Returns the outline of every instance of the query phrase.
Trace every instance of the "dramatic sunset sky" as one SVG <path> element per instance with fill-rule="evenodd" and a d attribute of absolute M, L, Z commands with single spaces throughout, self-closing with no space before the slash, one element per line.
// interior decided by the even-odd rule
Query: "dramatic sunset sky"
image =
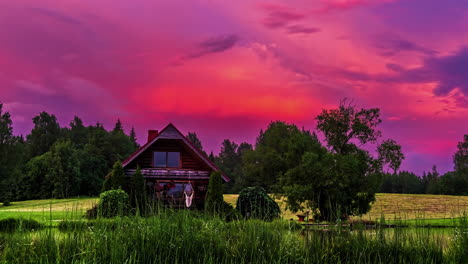
<path fill-rule="evenodd" d="M 435 164 L 442 173 L 453 168 L 451 155 L 456 151 L 456 144 L 468 130 L 468 0 L 297 0 L 278 1 L 234 0 L 15 0 L 0 2 L 0 100 L 12 115 L 15 134 L 28 134 L 32 127 L 32 117 L 44 110 L 55 114 L 62 125 L 67 125 L 76 114 L 89 125 L 100 121 L 110 130 L 118 117 L 128 131 L 134 125 L 141 144 L 145 141 L 147 129 L 160 129 L 171 122 L 184 132 L 196 131 L 208 151 L 218 152 L 223 138 L 253 143 L 260 130 L 273 120 L 283 120 L 314 130 L 316 115 L 324 108 L 335 108 L 342 97 L 352 98 L 358 107 L 379 107 L 383 115 L 383 139 L 392 138 L 400 142 L 407 157 L 401 168 L 420 174 Z"/>

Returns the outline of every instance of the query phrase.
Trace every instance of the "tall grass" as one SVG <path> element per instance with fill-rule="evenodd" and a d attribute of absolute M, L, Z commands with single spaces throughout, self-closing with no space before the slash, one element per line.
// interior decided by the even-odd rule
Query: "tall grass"
<path fill-rule="evenodd" d="M 465 217 L 461 226 L 455 230 L 454 239 L 446 243 L 442 243 L 440 238 L 425 229 L 377 229 L 370 232 L 363 229 L 353 231 L 339 228 L 317 230 L 313 229 L 304 229 L 295 222 L 281 220 L 266 222 L 255 220 L 226 222 L 216 217 L 208 217 L 197 212 L 177 211 L 159 211 L 157 216 L 145 218 L 141 217 L 130 217 L 62 222 L 58 228 L 48 228 L 32 232 L 19 231 L 12 233 L 0 233 L 0 263 L 232 263 L 466 263 L 468 243 L 468 224 Z"/>

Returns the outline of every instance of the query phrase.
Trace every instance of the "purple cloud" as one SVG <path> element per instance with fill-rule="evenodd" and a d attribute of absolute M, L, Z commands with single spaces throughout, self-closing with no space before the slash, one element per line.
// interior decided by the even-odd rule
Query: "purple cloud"
<path fill-rule="evenodd" d="M 384 42 L 376 45 L 376 47 L 382 50 L 381 55 L 387 57 L 394 56 L 402 52 L 415 52 L 420 53 L 424 55 L 432 56 L 438 53 L 434 50 L 428 49 L 408 40 L 402 39 L 388 39 L 384 38 Z"/>
<path fill-rule="evenodd" d="M 83 23 L 71 16 L 66 15 L 53 11 L 49 9 L 33 7 L 34 8 L 28 8 L 28 10 L 48 17 L 61 22 L 74 25 L 79 25 Z"/>
<path fill-rule="evenodd" d="M 287 33 L 290 34 L 309 34 L 321 32 L 321 29 L 313 27 L 309 27 L 301 25 L 292 25 L 287 27 Z"/>
<path fill-rule="evenodd" d="M 198 51 L 195 52 L 187 56 L 189 58 L 197 58 L 207 54 L 213 53 L 217 53 L 225 51 L 232 48 L 239 40 L 239 36 L 232 34 L 230 35 L 226 35 L 214 37 L 204 41 L 200 43 L 198 47 Z"/>
<path fill-rule="evenodd" d="M 291 22 L 297 21 L 302 19 L 306 16 L 304 14 L 294 11 L 287 7 L 274 5 L 269 6 L 263 7 L 268 11 L 268 15 L 263 21 L 263 25 L 268 28 L 273 29 L 280 28 L 285 26 Z"/>

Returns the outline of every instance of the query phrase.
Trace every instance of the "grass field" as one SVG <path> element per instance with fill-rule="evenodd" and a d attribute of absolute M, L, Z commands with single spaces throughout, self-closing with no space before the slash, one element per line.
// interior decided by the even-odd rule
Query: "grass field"
<path fill-rule="evenodd" d="M 424 224 L 446 224 L 451 225 L 454 218 L 462 217 L 464 213 L 468 213 L 468 196 L 428 195 L 398 194 L 377 194 L 375 202 L 370 212 L 362 217 L 362 219 L 369 220 L 381 219 L 382 214 L 387 221 L 403 220 L 409 223 L 420 223 L 421 219 L 426 219 Z M 18 217 L 31 218 L 43 222 L 54 222 L 65 219 L 80 219 L 86 210 L 90 208 L 96 203 L 98 199 L 85 197 L 86 198 L 60 199 L 34 200 L 14 202 L 8 207 L 0 206 L 0 219 L 11 217 Z M 280 205 L 284 219 L 297 219 L 296 214 L 286 210 L 284 201 L 277 201 Z M 226 201 L 235 206 L 237 195 L 230 195 L 225 195 Z"/>
<path fill-rule="evenodd" d="M 405 194 L 388 194 L 380 193 L 376 195 L 376 201 L 373 205 L 369 213 L 360 217 L 365 220 L 379 220 L 383 216 L 388 221 L 412 220 L 407 223 L 416 223 L 416 220 L 429 219 L 426 224 L 436 223 L 441 224 L 450 224 L 453 218 L 458 218 L 464 216 L 464 213 L 468 214 L 468 196 L 433 195 Z M 288 219 L 297 219 L 296 214 L 285 209 L 284 201 L 277 200 L 281 207 L 283 218 Z M 235 205 L 237 199 L 237 195 L 225 195 L 225 200 L 231 204 Z"/>
<path fill-rule="evenodd" d="M 24 228 L 24 220 L 19 221 L 21 225 L 12 232 L 0 232 L 0 263 L 187 263 L 367 263 L 465 263 L 468 258 L 468 223 L 466 218 L 455 228 L 387 228 L 365 229 L 362 225 L 352 229 L 342 229 L 341 224 L 334 227 L 303 226 L 293 221 L 276 220 L 270 223 L 257 220 L 243 220 L 227 222 L 219 218 L 210 216 L 202 212 L 187 210 L 160 210 L 156 215 L 147 217 L 132 216 L 91 220 L 82 219 L 84 212 L 97 202 L 97 198 L 57 199 L 15 202 L 9 207 L 0 206 L 0 220 L 9 217 L 20 217 L 38 220 L 48 228 Z M 442 196 L 378 194 L 375 206 L 366 217 L 380 218 L 381 212 L 389 219 L 401 217 L 418 224 L 422 221 L 445 224 L 459 220 L 436 218 L 442 216 L 459 217 L 467 207 L 467 197 Z M 237 195 L 225 195 L 225 200 L 232 204 L 236 203 Z M 297 218 L 293 213 L 283 210 L 283 219 Z M 430 220 L 417 219 L 424 216 Z"/>

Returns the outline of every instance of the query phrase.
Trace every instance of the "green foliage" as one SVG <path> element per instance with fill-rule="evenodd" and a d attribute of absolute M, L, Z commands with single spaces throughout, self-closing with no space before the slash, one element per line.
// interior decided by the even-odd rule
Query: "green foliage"
<path fill-rule="evenodd" d="M 144 213 L 147 202 L 147 197 L 145 181 L 144 176 L 142 175 L 140 166 L 137 166 L 136 173 L 132 176 L 131 180 L 130 191 L 130 204 L 132 208 L 137 208 L 140 213 Z"/>
<path fill-rule="evenodd" d="M 261 131 L 256 143 L 255 150 L 251 151 L 246 151 L 243 157 L 243 165 L 246 181 L 244 185 L 251 186 L 260 186 L 264 188 L 269 192 L 275 192 L 280 191 L 281 186 L 277 186 L 278 178 L 292 168 L 298 165 L 298 161 L 300 161 L 303 154 L 309 151 L 318 151 L 321 147 L 320 143 L 315 135 L 303 130 L 299 130 L 295 125 L 287 124 L 283 122 L 277 121 L 271 123 L 265 132 Z"/>
<path fill-rule="evenodd" d="M 279 177 L 279 184 L 281 188 L 281 193 L 287 197 L 287 207 L 293 211 L 312 209 L 318 219 L 331 221 L 339 219 L 344 219 L 351 215 L 361 215 L 370 210 L 370 205 L 375 199 L 375 193 L 380 186 L 382 163 L 389 161 L 392 168 L 398 168 L 403 157 L 395 141 L 385 141 L 380 151 L 382 155 L 381 159 L 374 159 L 368 152 L 361 149 L 353 143 L 357 142 L 364 144 L 377 141 L 381 134 L 377 127 L 381 122 L 379 109 L 363 109 L 359 110 L 343 101 L 337 109 L 323 110 L 321 114 L 317 116 L 317 129 L 323 133 L 330 151 L 328 151 L 316 143 L 316 147 L 307 149 L 303 148 L 304 144 L 290 144 L 297 147 L 293 150 L 295 164 L 289 164 Z"/>
<path fill-rule="evenodd" d="M 396 174 L 391 174 L 387 173 L 383 175 L 383 179 L 380 188 L 379 192 L 384 193 L 399 193 L 416 194 L 420 194 L 425 193 L 425 189 L 423 179 L 417 176 L 413 173 L 405 171 L 403 171 Z"/>
<path fill-rule="evenodd" d="M 188 134 L 186 136 L 187 139 L 199 150 L 206 155 L 206 154 L 203 148 L 201 140 L 200 140 L 195 132 L 188 132 Z"/>
<path fill-rule="evenodd" d="M 405 157 L 401 150 L 401 146 L 395 141 L 391 139 L 389 139 L 384 141 L 381 145 L 379 145 L 377 149 L 379 157 L 379 161 L 383 164 L 388 164 L 388 166 L 392 169 L 394 173 L 396 173 Z"/>
<path fill-rule="evenodd" d="M 219 156 L 213 159 L 216 164 L 224 173 L 230 177 L 231 181 L 227 183 L 225 187 L 226 193 L 237 193 L 244 187 L 246 187 L 247 181 L 245 177 L 244 171 L 242 169 L 242 161 L 244 154 L 252 150 L 252 145 L 244 142 L 239 145 L 232 141 L 225 139 L 222 144 L 221 149 Z"/>
<path fill-rule="evenodd" d="M 101 217 L 110 218 L 108 217 L 122 216 L 127 214 L 129 203 L 129 198 L 127 193 L 120 189 L 112 190 L 104 192 L 100 194 L 100 198 L 98 206 L 98 215 Z"/>
<path fill-rule="evenodd" d="M 27 140 L 30 150 L 30 154 L 34 157 L 46 153 L 59 138 L 60 140 L 61 133 L 61 129 L 57 120 L 55 116 L 51 115 L 46 112 L 41 112 L 39 115 L 33 118 L 34 127 L 31 132 L 31 134 L 27 136 Z"/>
<path fill-rule="evenodd" d="M 22 168 L 26 162 L 27 155 L 26 146 L 22 137 L 13 136 L 13 124 L 9 112 L 3 112 L 3 104 L 0 103 L 0 200 L 12 199 L 16 190 L 14 188 L 16 185 Z"/>
<path fill-rule="evenodd" d="M 209 214 L 220 215 L 223 211 L 225 205 L 224 203 L 223 192 L 222 177 L 220 172 L 212 172 L 210 176 L 205 202 L 205 211 Z"/>
<path fill-rule="evenodd" d="M 121 162 L 120 161 L 116 161 L 113 167 L 113 169 L 110 176 L 110 181 L 111 189 L 123 189 L 125 190 L 127 186 L 127 182 L 125 178 L 125 173 Z"/>
<path fill-rule="evenodd" d="M 68 141 L 59 141 L 53 145 L 50 151 L 50 158 L 48 161 L 48 167 L 47 181 L 53 184 L 52 196 L 55 198 L 63 198 L 77 195 L 79 192 L 80 180 L 80 163 L 76 149 L 72 147 L 71 141 L 67 140 Z"/>
<path fill-rule="evenodd" d="M 132 143 L 133 144 L 133 148 L 137 149 L 138 148 L 140 147 L 138 143 L 137 142 L 136 132 L 135 131 L 133 126 L 132 128 L 129 135 L 129 139 Z"/>
<path fill-rule="evenodd" d="M 23 230 L 27 230 L 38 229 L 42 227 L 42 225 L 38 222 L 34 220 L 30 219 L 16 218 L 8 218 L 4 219 L 0 219 L 0 231 L 8 231 Z"/>
<path fill-rule="evenodd" d="M 249 187 L 242 190 L 239 194 L 238 201 L 237 199 L 236 209 L 240 212 L 243 217 L 248 218 L 254 218 L 263 220 L 270 221 L 280 216 L 280 209 L 278 205 L 265 191 L 262 187 Z"/>
<path fill-rule="evenodd" d="M 456 171 L 462 171 L 467 172 L 468 170 L 468 135 L 464 135 L 464 137 L 462 142 L 458 142 L 457 147 L 457 152 L 453 155 L 453 159 Z"/>
<path fill-rule="evenodd" d="M 353 106 L 349 104 L 344 100 L 337 109 L 328 110 L 324 109 L 321 114 L 317 116 L 317 129 L 324 134 L 327 144 L 335 153 L 345 154 L 352 150 L 349 145 L 351 140 L 356 140 L 362 144 L 365 144 L 369 142 L 374 142 L 381 136 L 381 132 L 376 128 L 382 121 L 380 118 L 380 111 L 378 108 L 366 109 L 362 109 L 358 110 Z"/>
<path fill-rule="evenodd" d="M 283 187 L 283 192 L 287 199 L 287 208 L 293 211 L 311 209 L 315 212 L 317 208 L 319 213 L 314 216 L 321 220 L 328 220 L 328 221 L 346 218 L 350 215 L 359 215 L 367 212 L 370 208 L 369 204 L 375 200 L 375 192 L 380 184 L 379 174 L 375 173 L 366 173 L 369 169 L 367 166 L 370 158 L 366 152 L 359 152 L 355 154 L 339 155 L 323 151 L 318 153 L 310 152 L 305 153 L 299 166 L 291 169 L 280 178 L 280 183 Z"/>
<path fill-rule="evenodd" d="M 3 206 L 11 206 L 12 204 L 11 203 L 8 199 L 4 199 L 3 202 Z"/>

